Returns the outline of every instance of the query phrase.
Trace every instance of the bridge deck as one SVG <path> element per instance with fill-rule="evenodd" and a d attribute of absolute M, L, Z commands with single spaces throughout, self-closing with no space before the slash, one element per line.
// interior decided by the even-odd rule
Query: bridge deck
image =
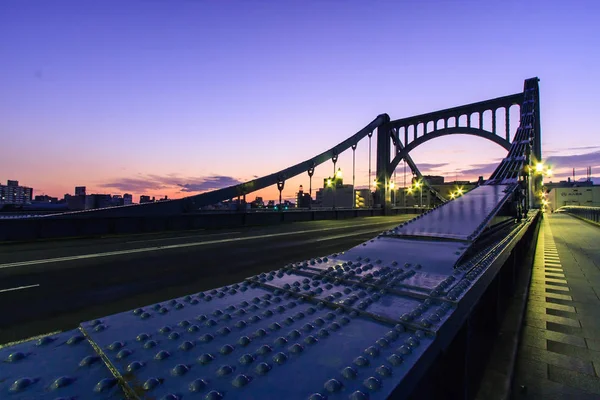
<path fill-rule="evenodd" d="M 559 398 L 597 399 L 600 394 L 600 253 L 597 246 L 600 241 L 600 229 L 568 215 L 554 214 L 545 216 L 540 232 L 538 251 L 534 265 L 527 308 L 515 370 L 513 395 L 514 399 Z"/>

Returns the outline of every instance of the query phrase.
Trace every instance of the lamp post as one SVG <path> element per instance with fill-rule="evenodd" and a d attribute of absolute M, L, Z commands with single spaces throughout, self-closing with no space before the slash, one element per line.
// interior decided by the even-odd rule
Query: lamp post
<path fill-rule="evenodd" d="M 415 182 L 415 186 L 418 190 L 419 188 L 420 196 L 420 203 L 419 207 L 423 208 L 422 193 L 422 185 L 420 181 L 416 181 L 418 182 Z"/>

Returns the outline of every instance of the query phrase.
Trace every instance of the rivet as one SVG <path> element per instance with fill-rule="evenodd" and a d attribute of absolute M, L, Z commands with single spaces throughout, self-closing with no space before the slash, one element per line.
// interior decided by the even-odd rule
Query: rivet
<path fill-rule="evenodd" d="M 256 337 L 263 337 L 267 335 L 267 332 L 263 329 L 261 328 L 252 334 Z"/>
<path fill-rule="evenodd" d="M 287 360 L 287 356 L 285 353 L 281 352 L 279 352 L 273 357 L 273 361 L 277 363 L 278 364 L 283 364 Z"/>
<path fill-rule="evenodd" d="M 402 345 L 397 349 L 401 354 L 406 355 L 410 354 L 412 351 L 410 347 L 411 346 L 406 345 Z"/>
<path fill-rule="evenodd" d="M 364 350 L 365 354 L 367 354 L 373 357 L 377 357 L 379 355 L 379 351 L 376 347 L 372 346 L 371 346 Z"/>
<path fill-rule="evenodd" d="M 392 370 L 388 367 L 384 365 L 380 365 L 376 370 L 376 371 L 379 375 L 384 377 L 388 377 L 392 375 Z"/>
<path fill-rule="evenodd" d="M 100 357 L 98 356 L 93 356 L 89 355 L 85 357 L 80 361 L 79 366 L 82 367 L 91 365 L 100 360 Z"/>
<path fill-rule="evenodd" d="M 145 312 L 141 314 L 140 317 L 142 319 L 146 319 L 150 318 L 151 314 L 147 312 Z"/>
<path fill-rule="evenodd" d="M 23 390 L 36 382 L 37 380 L 27 377 L 22 377 L 24 378 L 17 379 L 10 388 L 9 390 L 12 392 L 17 392 Z"/>
<path fill-rule="evenodd" d="M 241 329 L 245 328 L 247 325 L 247 323 L 245 321 L 241 320 L 242 321 L 238 321 L 235 325 L 236 328 Z"/>
<path fill-rule="evenodd" d="M 373 391 L 377 390 L 381 387 L 381 383 L 378 379 L 374 377 L 369 377 L 371 378 L 367 378 L 363 383 L 366 387 Z"/>
<path fill-rule="evenodd" d="M 134 372 L 140 369 L 144 366 L 144 363 L 143 363 L 139 361 L 134 361 L 128 365 L 126 369 L 129 372 Z"/>
<path fill-rule="evenodd" d="M 205 400 L 221 400 L 223 397 L 223 395 L 219 392 L 215 390 L 211 390 L 205 397 Z"/>
<path fill-rule="evenodd" d="M 25 358 L 27 356 L 22 352 L 14 352 L 9 355 L 6 360 L 8 362 L 16 362 Z"/>
<path fill-rule="evenodd" d="M 287 339 L 283 337 L 278 337 L 274 342 L 274 344 L 281 346 L 287 344 Z"/>
<path fill-rule="evenodd" d="M 226 344 L 225 345 L 221 347 L 220 352 L 221 354 L 225 355 L 229 354 L 234 351 L 234 347 L 232 345 Z"/>
<path fill-rule="evenodd" d="M 69 385 L 75 381 L 75 378 L 70 377 L 66 376 L 62 376 L 57 379 L 52 383 L 51 388 L 52 389 L 54 390 L 59 388 L 64 387 Z"/>
<path fill-rule="evenodd" d="M 400 356 L 396 354 L 392 354 L 387 358 L 388 362 L 394 366 L 398 366 L 399 365 L 403 362 L 403 358 Z"/>
<path fill-rule="evenodd" d="M 263 375 L 265 375 L 271 368 L 271 367 L 268 363 L 264 362 L 262 362 L 256 366 L 255 370 L 258 374 Z"/>
<path fill-rule="evenodd" d="M 231 331 L 231 329 L 227 327 L 222 327 L 216 332 L 219 334 L 223 336 L 224 336 L 230 333 Z"/>
<path fill-rule="evenodd" d="M 200 336 L 199 340 L 202 342 L 206 343 L 212 341 L 214 338 L 215 337 L 208 333 L 201 336 Z"/>
<path fill-rule="evenodd" d="M 234 368 L 232 366 L 228 365 L 224 365 L 218 368 L 217 373 L 220 376 L 225 376 L 231 374 L 234 370 Z"/>
<path fill-rule="evenodd" d="M 320 393 L 314 393 L 307 399 L 310 400 L 325 400 L 328 398 Z"/>
<path fill-rule="evenodd" d="M 289 347 L 288 350 L 289 351 L 292 353 L 296 354 L 300 353 L 304 350 L 303 346 L 298 343 L 295 343 L 295 344 Z"/>
<path fill-rule="evenodd" d="M 210 327 L 213 326 L 217 325 L 217 322 L 215 320 L 211 319 L 210 319 L 206 321 L 205 320 L 205 325 Z"/>
<path fill-rule="evenodd" d="M 72 345 L 76 344 L 84 340 L 84 336 L 82 335 L 75 335 L 68 339 L 67 344 Z"/>
<path fill-rule="evenodd" d="M 355 379 L 357 375 L 357 371 L 353 368 L 348 366 L 342 370 L 342 375 L 347 379 Z"/>
<path fill-rule="evenodd" d="M 110 389 L 116 385 L 117 383 L 117 379 L 113 378 L 107 378 L 100 380 L 96 385 L 93 391 L 100 393 Z"/>
<path fill-rule="evenodd" d="M 251 364 L 254 360 L 254 356 L 253 356 L 250 354 L 244 354 L 238 360 L 240 364 L 245 364 L 243 365 Z"/>
<path fill-rule="evenodd" d="M 163 334 L 168 333 L 172 331 L 172 328 L 168 326 L 164 326 L 159 329 L 159 332 Z"/>
<path fill-rule="evenodd" d="M 272 352 L 272 348 L 270 346 L 266 345 L 262 345 L 257 351 L 258 354 L 263 355 L 267 354 L 271 352 Z"/>
<path fill-rule="evenodd" d="M 175 394 L 169 393 L 161 398 L 161 400 L 181 400 L 181 397 Z"/>
<path fill-rule="evenodd" d="M 119 351 L 116 356 L 117 359 L 122 359 L 126 358 L 134 352 L 128 349 L 124 349 L 120 351 Z"/>
<path fill-rule="evenodd" d="M 170 357 L 170 353 L 169 352 L 165 350 L 161 350 L 156 354 L 154 358 L 157 360 L 164 360 Z"/>
<path fill-rule="evenodd" d="M 242 387 L 246 385 L 250 382 L 251 379 L 247 376 L 243 374 L 239 374 L 232 382 L 232 385 L 235 387 Z"/>
<path fill-rule="evenodd" d="M 199 392 L 206 388 L 207 384 L 203 379 L 196 379 L 190 383 L 188 389 L 192 392 Z"/>
<path fill-rule="evenodd" d="M 368 395 L 362 392 L 357 390 L 350 395 L 349 399 L 352 400 L 368 400 Z"/>
<path fill-rule="evenodd" d="M 187 329 L 187 331 L 191 333 L 199 331 L 200 328 L 197 325 L 193 324 L 195 325 L 190 325 Z"/>
<path fill-rule="evenodd" d="M 327 391 L 332 393 L 337 392 L 341 390 L 343 386 L 342 383 L 335 379 L 329 379 L 324 385 L 324 387 Z"/>
<path fill-rule="evenodd" d="M 55 338 L 48 336 L 46 336 L 41 338 L 37 341 L 36 346 L 43 346 L 47 345 L 51 343 L 55 340 Z M 102 325 L 97 325 L 100 326 Z"/>
<path fill-rule="evenodd" d="M 143 385 L 143 389 L 147 391 L 149 391 L 153 389 L 160 384 L 160 383 L 159 379 L 155 378 L 148 378 Z"/>
<path fill-rule="evenodd" d="M 182 376 L 186 374 L 188 372 L 190 368 L 186 365 L 182 364 L 178 364 L 171 370 L 171 374 L 174 376 Z"/>
<path fill-rule="evenodd" d="M 168 337 L 171 340 L 177 340 L 180 336 L 181 335 L 177 332 L 171 332 Z"/>
<path fill-rule="evenodd" d="M 199 357 L 198 357 L 197 361 L 202 364 L 205 365 L 209 363 L 213 360 L 214 360 L 214 356 L 208 353 L 204 353 L 206 354 L 203 354 Z"/>
<path fill-rule="evenodd" d="M 327 329 L 321 329 L 320 331 L 319 329 L 318 335 L 321 337 L 328 337 L 329 335 L 329 331 L 328 333 Z"/>
<path fill-rule="evenodd" d="M 168 313 L 168 309 L 166 307 L 162 307 L 157 311 L 161 314 L 165 314 Z"/>
<path fill-rule="evenodd" d="M 144 343 L 143 347 L 146 349 L 150 349 L 156 346 L 157 344 L 157 342 L 153 340 L 148 340 L 148 341 Z"/>
<path fill-rule="evenodd" d="M 356 365 L 361 367 L 365 367 L 369 365 L 369 360 L 366 358 L 362 356 L 358 356 L 360 357 L 354 358 L 356 359 L 352 362 Z"/>
<path fill-rule="evenodd" d="M 297 330 L 291 330 L 287 336 L 292 339 L 293 339 L 297 338 L 301 336 L 301 333 Z"/>

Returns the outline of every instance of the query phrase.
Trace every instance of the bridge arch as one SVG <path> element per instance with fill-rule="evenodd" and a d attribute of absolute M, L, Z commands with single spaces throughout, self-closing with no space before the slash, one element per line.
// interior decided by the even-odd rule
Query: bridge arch
<path fill-rule="evenodd" d="M 508 151 L 511 145 L 509 141 L 489 131 L 483 129 L 459 126 L 459 127 L 442 128 L 423 135 L 410 142 L 398 152 L 390 163 L 388 173 L 392 174 L 399 162 L 407 156 L 409 152 L 418 146 L 430 140 L 443 136 L 458 134 L 466 134 L 481 137 L 491 141 L 499 145 Z"/>

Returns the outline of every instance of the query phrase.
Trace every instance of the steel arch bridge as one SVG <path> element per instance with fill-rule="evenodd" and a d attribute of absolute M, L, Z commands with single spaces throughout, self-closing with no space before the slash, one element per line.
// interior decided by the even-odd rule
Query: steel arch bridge
<path fill-rule="evenodd" d="M 526 79 L 520 102 L 520 122 L 507 154 L 485 184 L 345 252 L 289 264 L 277 270 L 247 278 L 242 282 L 82 323 L 74 330 L 46 335 L 36 340 L 0 348 L 0 397 L 50 399 L 65 397 L 104 399 L 126 398 L 176 400 L 201 397 L 212 400 L 266 398 L 298 400 L 412 398 L 446 398 L 473 398 L 470 381 L 478 366 L 469 359 L 480 350 L 477 328 L 498 323 L 503 292 L 516 275 L 516 261 L 527 249 L 539 216 L 535 211 L 511 214 L 513 203 L 528 208 L 522 194 L 531 184 L 530 164 L 541 159 L 538 78 Z M 390 175 L 390 149 L 401 124 L 383 114 L 346 141 L 315 158 L 282 171 L 291 175 L 273 174 L 248 183 L 178 201 L 123 208 L 119 210 L 181 211 L 181 205 L 197 204 L 234 193 L 240 188 L 253 189 L 304 172 L 330 159 L 377 129 L 378 176 L 387 183 Z M 385 195 L 389 190 L 381 184 L 381 192 Z"/>
<path fill-rule="evenodd" d="M 422 178 L 421 174 L 409 153 L 418 146 L 430 140 L 447 135 L 462 134 L 474 135 L 494 142 L 508 150 L 511 145 L 510 130 L 511 122 L 509 108 L 517 105 L 521 110 L 524 100 L 524 91 L 519 93 L 396 120 L 391 120 L 388 114 L 381 114 L 363 128 L 339 144 L 309 159 L 268 175 L 236 185 L 180 199 L 158 202 L 76 212 L 64 213 L 74 217 L 97 216 L 117 216 L 172 214 L 178 214 L 196 211 L 203 207 L 234 198 L 243 197 L 248 194 L 275 185 L 282 191 L 286 180 L 302 174 L 308 174 L 311 179 L 316 167 L 328 161 L 333 161 L 334 167 L 339 155 L 348 150 L 354 153 L 359 142 L 368 137 L 370 150 L 372 136 L 376 132 L 376 175 L 378 204 L 386 210 L 391 206 L 390 179 L 394 170 L 401 160 L 405 160 L 417 177 Z M 538 118 L 534 137 L 531 138 L 533 160 L 541 160 L 541 131 Z M 505 112 L 504 136 L 498 135 L 496 113 L 503 108 Z M 491 111 L 491 130 L 484 129 L 484 113 Z M 536 99 L 536 107 L 539 114 L 539 99 Z M 466 117 L 466 123 L 460 123 L 462 116 Z M 418 128 L 422 129 L 422 134 L 418 134 Z M 432 129 L 428 128 L 431 123 Z M 394 155 L 392 159 L 392 148 Z"/>

